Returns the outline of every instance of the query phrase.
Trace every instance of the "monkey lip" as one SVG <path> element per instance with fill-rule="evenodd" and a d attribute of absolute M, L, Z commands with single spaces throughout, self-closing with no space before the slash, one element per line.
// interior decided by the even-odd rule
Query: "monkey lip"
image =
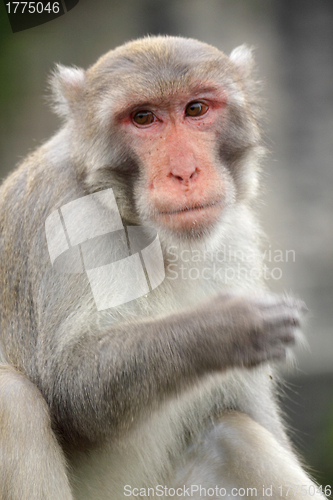
<path fill-rule="evenodd" d="M 213 202 L 205 205 L 199 204 L 201 205 L 195 205 L 191 207 L 187 207 L 180 209 L 171 211 L 161 212 L 160 211 L 159 215 L 168 215 L 181 214 L 185 212 L 189 212 L 196 211 L 205 210 L 214 207 L 221 204 L 222 203 L 219 199 L 219 201 Z"/>
<path fill-rule="evenodd" d="M 215 202 L 187 207 L 182 209 L 159 212 L 157 215 L 164 225 L 174 229 L 186 229 L 205 226 L 214 223 L 217 219 L 223 208 L 222 200 L 220 200 Z"/>

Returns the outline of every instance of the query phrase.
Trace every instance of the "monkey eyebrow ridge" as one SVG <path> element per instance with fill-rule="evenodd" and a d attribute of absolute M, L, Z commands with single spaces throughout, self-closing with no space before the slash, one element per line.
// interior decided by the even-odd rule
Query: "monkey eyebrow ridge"
<path fill-rule="evenodd" d="M 152 92 L 152 96 L 151 99 L 147 98 L 143 100 L 134 101 L 132 96 L 131 98 L 132 104 L 124 95 L 124 104 L 119 106 L 119 111 L 115 110 L 115 115 L 118 121 L 121 121 L 136 111 L 145 109 L 149 110 L 153 110 L 153 108 L 163 108 L 167 109 L 170 105 L 170 100 L 175 102 L 180 101 L 184 102 L 184 105 L 196 99 L 204 98 L 226 102 L 226 92 L 222 89 L 216 86 L 204 86 L 200 83 L 190 87 L 171 91 L 169 96 L 164 93 L 162 95 L 158 96 L 157 92 Z"/>

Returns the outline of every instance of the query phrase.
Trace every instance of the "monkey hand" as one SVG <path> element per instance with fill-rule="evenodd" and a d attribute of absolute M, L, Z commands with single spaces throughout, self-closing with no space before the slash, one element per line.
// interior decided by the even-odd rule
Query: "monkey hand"
<path fill-rule="evenodd" d="M 284 360 L 290 353 L 289 347 L 302 340 L 302 336 L 299 330 L 302 315 L 307 311 L 305 304 L 300 300 L 273 294 L 260 294 L 250 297 L 242 295 L 227 293 L 221 293 L 213 299 L 209 301 L 201 312 L 205 316 L 206 330 L 211 330 L 216 349 L 215 357 L 219 358 L 218 363 L 222 369 L 229 365 L 251 367 L 270 360 Z"/>

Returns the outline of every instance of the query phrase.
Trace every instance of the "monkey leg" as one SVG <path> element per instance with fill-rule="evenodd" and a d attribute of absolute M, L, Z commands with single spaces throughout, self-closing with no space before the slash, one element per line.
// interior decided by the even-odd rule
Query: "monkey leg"
<path fill-rule="evenodd" d="M 36 386 L 30 382 L 27 378 L 8 365 L 0 365 L 0 500 L 73 500 L 66 472 L 65 460 L 61 449 L 52 430 L 48 406 Z"/>
<path fill-rule="evenodd" d="M 177 478 L 177 485 L 191 487 L 194 492 L 193 499 L 206 498 L 218 499 L 225 496 L 234 499 L 254 498 L 279 500 L 290 497 L 295 500 L 323 500 L 325 497 L 314 482 L 306 475 L 292 451 L 282 446 L 268 430 L 243 413 L 233 411 L 223 415 L 216 424 L 189 453 L 188 459 L 184 468 Z"/>

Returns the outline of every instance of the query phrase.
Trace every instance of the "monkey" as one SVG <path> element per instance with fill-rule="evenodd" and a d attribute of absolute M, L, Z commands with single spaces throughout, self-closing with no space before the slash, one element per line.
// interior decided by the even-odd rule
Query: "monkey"
<path fill-rule="evenodd" d="M 260 126 L 260 108 L 252 51 L 243 45 L 228 55 L 205 43 L 180 37 L 158 36 L 133 40 L 107 53 L 86 70 L 58 65 L 51 78 L 53 105 L 63 124 L 54 136 L 35 151 L 3 182 L 0 194 L 1 363 L 0 368 L 0 498 L 4 500 L 65 500 L 173 497 L 201 498 L 287 496 L 285 485 L 292 485 L 295 499 L 313 496 L 318 500 L 325 497 L 303 469 L 289 441 L 276 399 L 276 365 L 290 357 L 293 344 L 301 342 L 300 323 L 306 308 L 301 300 L 269 293 L 263 280 L 262 232 L 256 213 L 261 163 L 265 153 Z M 149 256 L 156 258 L 162 254 L 162 274 L 157 281 L 157 269 L 149 273 Z M 128 272 L 129 264 L 147 263 L 145 270 Z M 139 228 L 144 236 L 143 244 L 130 237 Z"/>

